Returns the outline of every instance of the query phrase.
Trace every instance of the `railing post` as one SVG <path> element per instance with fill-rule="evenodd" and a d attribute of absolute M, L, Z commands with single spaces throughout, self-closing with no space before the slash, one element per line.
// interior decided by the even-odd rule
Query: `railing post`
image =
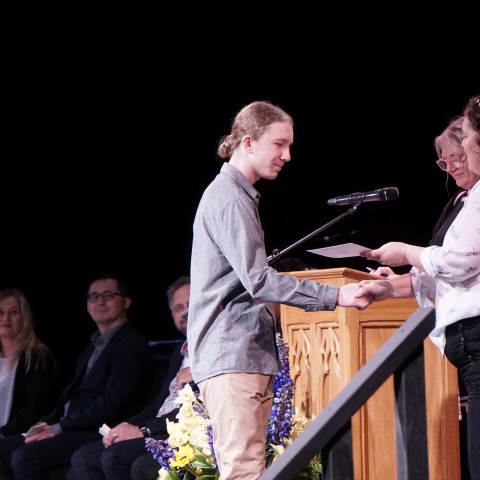
<path fill-rule="evenodd" d="M 394 374 L 395 396 L 395 405 L 397 468 L 397 480 L 429 479 L 426 407 L 425 382 L 425 368 L 423 343 Z"/>

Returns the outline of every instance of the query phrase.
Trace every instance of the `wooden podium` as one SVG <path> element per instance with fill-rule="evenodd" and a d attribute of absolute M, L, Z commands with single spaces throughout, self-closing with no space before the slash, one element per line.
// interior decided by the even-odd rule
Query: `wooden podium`
<path fill-rule="evenodd" d="M 294 404 L 309 417 L 319 413 L 394 332 L 418 307 L 417 300 L 413 299 L 393 299 L 373 304 L 363 311 L 352 308 L 337 307 L 335 311 L 306 312 L 298 308 L 281 305 L 281 320 L 283 335 L 289 346 L 291 374 L 295 385 Z M 429 480 L 460 480 L 460 460 L 457 370 L 444 358 L 428 338 L 424 342 Z M 396 479 L 395 412 L 393 377 L 390 377 L 352 418 L 352 432 L 354 475 L 355 480 L 371 480 Z M 372 278 L 370 274 L 346 268 L 289 272 L 287 274 L 337 286 Z"/>

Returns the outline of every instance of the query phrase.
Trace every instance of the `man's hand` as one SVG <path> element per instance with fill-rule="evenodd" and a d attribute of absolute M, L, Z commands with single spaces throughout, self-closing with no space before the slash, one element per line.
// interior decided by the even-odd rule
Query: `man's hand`
<path fill-rule="evenodd" d="M 367 298 L 371 302 L 376 301 L 380 301 L 392 298 L 393 294 L 393 287 L 391 283 L 385 280 L 365 280 L 359 283 L 359 289 L 355 295 L 359 298 Z"/>
<path fill-rule="evenodd" d="M 143 438 L 143 434 L 140 432 L 139 427 L 125 422 L 124 422 L 111 429 L 108 434 L 102 440 L 105 447 L 108 447 L 114 443 L 121 441 L 137 438 Z"/>
<path fill-rule="evenodd" d="M 41 440 L 47 438 L 53 437 L 55 435 L 52 430 L 50 426 L 44 423 L 35 425 L 25 434 L 25 443 L 30 443 Z"/>
<path fill-rule="evenodd" d="M 184 386 L 188 383 L 192 382 L 193 378 L 191 372 L 190 367 L 186 367 L 180 369 L 177 375 L 177 386 L 179 390 L 183 389 Z"/>
<path fill-rule="evenodd" d="M 337 305 L 344 307 L 355 307 L 359 310 L 363 310 L 368 307 L 372 300 L 367 296 L 357 296 L 357 292 L 359 288 L 359 284 L 355 283 L 351 283 L 340 287 L 338 292 Z"/>

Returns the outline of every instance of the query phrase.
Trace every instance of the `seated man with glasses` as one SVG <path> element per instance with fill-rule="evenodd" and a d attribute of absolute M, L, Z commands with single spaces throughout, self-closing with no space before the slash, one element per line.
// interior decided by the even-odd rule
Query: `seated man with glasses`
<path fill-rule="evenodd" d="M 0 439 L 0 478 L 4 478 L 2 474 L 16 478 L 37 480 L 48 479 L 51 472 L 70 465 L 70 457 L 78 447 L 102 438 L 98 428 L 105 422 L 112 424 L 138 412 L 142 406 L 151 385 L 153 365 L 153 355 L 146 338 L 136 331 L 128 320 L 127 314 L 131 301 L 127 287 L 123 280 L 112 274 L 101 274 L 90 282 L 87 295 L 87 310 L 99 330 L 92 335 L 92 342 L 78 358 L 74 377 L 64 390 L 54 410 L 42 418 L 28 432 Z"/>
<path fill-rule="evenodd" d="M 71 457 L 72 468 L 67 477 L 68 480 L 131 480 L 141 474 L 142 478 L 155 479 L 161 466 L 145 448 L 145 437 L 152 437 L 156 439 L 168 439 L 167 420 L 174 421 L 180 406 L 175 403 L 179 390 L 192 381 L 188 355 L 187 339 L 179 343 L 170 356 L 169 366 L 166 374 L 152 390 L 154 397 L 142 411 L 118 424 L 110 424 L 111 429 L 106 433 L 102 441 L 93 442 L 78 449 Z M 169 308 L 175 327 L 186 338 L 190 292 L 190 277 L 183 275 L 168 286 L 166 293 Z"/>

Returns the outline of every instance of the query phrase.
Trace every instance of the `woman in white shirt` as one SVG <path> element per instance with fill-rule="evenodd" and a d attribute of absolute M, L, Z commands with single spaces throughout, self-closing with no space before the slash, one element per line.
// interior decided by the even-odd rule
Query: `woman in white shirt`
<path fill-rule="evenodd" d="M 443 246 L 420 247 L 399 242 L 390 242 L 377 249 L 366 252 L 362 255 L 389 267 L 412 264 L 411 283 L 407 285 L 394 276 L 385 280 L 361 282 L 362 287 L 356 295 L 367 296 L 372 302 L 394 297 L 398 298 L 415 296 L 421 307 L 431 300 L 435 302 L 436 324 L 430 335 L 431 339 L 458 370 L 468 393 L 468 452 L 471 480 L 480 480 L 480 273 L 480 181 L 476 182 L 463 200 L 463 207 L 446 233 Z M 470 99 L 464 111 L 462 146 L 467 157 L 468 169 L 480 176 L 480 94 Z"/>

